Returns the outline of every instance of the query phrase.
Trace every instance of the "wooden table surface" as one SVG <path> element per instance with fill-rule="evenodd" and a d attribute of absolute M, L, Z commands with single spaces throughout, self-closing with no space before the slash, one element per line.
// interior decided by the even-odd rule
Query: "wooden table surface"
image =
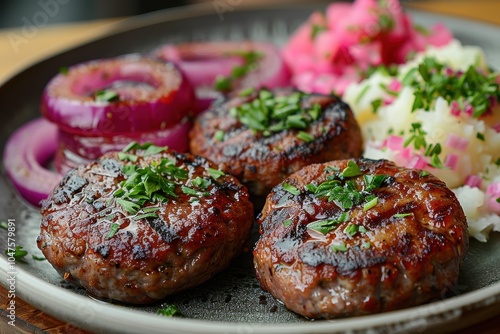
<path fill-rule="evenodd" d="M 113 29 L 120 19 L 109 19 L 97 21 L 40 27 L 28 34 L 20 28 L 0 30 L 0 82 L 13 75 L 31 63 L 105 34 Z M 4 334 L 17 333 L 59 333 L 82 334 L 87 332 L 53 318 L 28 304 L 18 298 L 16 300 L 16 328 L 8 325 L 5 311 L 8 304 L 7 292 L 0 284 L 0 333 Z M 429 0 L 425 1 L 408 1 L 408 6 L 433 12 L 454 15 L 500 25 L 500 1 L 494 0 Z M 500 333 L 500 309 L 497 316 L 456 333 L 462 334 L 469 333 Z"/>

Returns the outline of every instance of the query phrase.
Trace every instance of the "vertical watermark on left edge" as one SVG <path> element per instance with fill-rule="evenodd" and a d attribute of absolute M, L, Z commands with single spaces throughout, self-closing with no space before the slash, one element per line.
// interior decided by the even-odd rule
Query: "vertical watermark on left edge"
<path fill-rule="evenodd" d="M 16 226 L 15 219 L 8 219 L 7 226 L 7 248 L 6 252 L 8 265 L 7 276 L 8 303 L 6 311 L 7 311 L 8 324 L 15 327 L 16 315 L 16 278 L 17 274 L 16 267 Z"/>

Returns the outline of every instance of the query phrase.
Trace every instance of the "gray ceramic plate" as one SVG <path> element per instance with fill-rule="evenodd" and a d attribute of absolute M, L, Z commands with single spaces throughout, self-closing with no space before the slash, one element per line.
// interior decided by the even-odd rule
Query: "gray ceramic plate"
<path fill-rule="evenodd" d="M 155 315 L 158 305 L 143 307 L 132 307 L 109 304 L 87 297 L 84 290 L 65 284 L 48 263 L 28 259 L 26 264 L 16 263 L 16 294 L 31 304 L 58 318 L 94 332 L 121 333 L 277 333 L 392 332 L 451 330 L 467 325 L 498 313 L 500 301 L 500 235 L 496 234 L 488 243 L 482 244 L 472 240 L 470 251 L 461 271 L 458 289 L 451 295 L 423 306 L 377 315 L 331 321 L 309 321 L 287 310 L 269 295 L 260 289 L 252 268 L 250 254 L 243 255 L 227 270 L 201 286 L 166 300 L 177 305 L 186 317 L 180 318 L 166 318 Z M 310 4 L 305 5 L 289 5 L 280 8 L 250 9 L 227 12 L 219 16 L 211 3 L 201 7 L 161 12 L 128 20 L 112 34 L 42 61 L 26 69 L 0 86 L 0 103 L 3 117 L 0 126 L 0 147 L 4 146 L 7 137 L 17 127 L 38 115 L 37 105 L 43 87 L 60 67 L 92 59 L 115 56 L 127 53 L 148 51 L 165 42 L 216 39 L 242 39 L 267 40 L 282 44 L 290 33 L 315 9 L 321 8 Z M 16 223 L 16 243 L 35 255 L 42 256 L 35 243 L 40 219 L 38 212 L 18 198 L 2 172 L 0 180 L 0 220 L 14 219 Z M 425 25 L 440 21 L 449 26 L 464 43 L 478 45 L 484 48 L 491 63 L 500 69 L 500 45 L 494 43 L 500 35 L 500 28 L 467 21 L 412 11 L 415 21 Z M 5 230 L 0 230 L 0 282 L 5 285 L 8 268 L 8 262 L 2 250 L 6 248 L 7 236 Z"/>

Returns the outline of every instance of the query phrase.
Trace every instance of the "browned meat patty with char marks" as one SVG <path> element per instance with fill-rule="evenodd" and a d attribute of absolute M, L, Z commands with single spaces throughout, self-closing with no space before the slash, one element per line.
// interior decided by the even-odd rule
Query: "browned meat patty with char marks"
<path fill-rule="evenodd" d="M 362 152 L 362 141 L 360 129 L 349 106 L 336 97 L 316 94 L 302 96 L 300 103 L 303 110 L 307 110 L 318 104 L 321 110 L 319 117 L 302 130 L 294 128 L 272 133 L 268 136 L 263 135 L 263 131 L 253 131 L 228 111 L 233 108 L 252 103 L 258 98 L 259 92 L 255 92 L 248 97 L 237 97 L 217 103 L 210 109 L 198 117 L 190 134 L 190 148 L 192 153 L 207 157 L 219 165 L 222 169 L 235 176 L 248 187 L 251 194 L 262 196 L 266 196 L 274 186 L 281 182 L 290 174 L 309 164 L 323 162 L 332 160 L 359 157 Z M 272 92 L 277 97 L 289 96 L 298 92 L 288 89 L 280 89 Z M 298 135 L 301 130 L 315 138 L 310 141 L 301 140 Z M 224 133 L 224 139 L 217 138 L 217 133 Z"/>
<path fill-rule="evenodd" d="M 214 164 L 201 157 L 164 151 L 158 154 L 143 156 L 144 151 L 130 151 L 133 162 L 125 161 L 129 158 L 121 153 L 108 153 L 97 161 L 70 171 L 48 199 L 43 203 L 41 231 L 36 243 L 48 260 L 63 277 L 84 287 L 93 295 L 100 298 L 109 298 L 123 302 L 141 304 L 153 302 L 202 283 L 227 267 L 232 260 L 246 247 L 253 222 L 253 204 L 249 201 L 247 190 L 234 177 L 209 168 L 217 168 Z M 143 188 L 142 195 L 161 194 L 154 182 L 159 185 L 158 174 L 150 173 L 152 167 L 169 169 L 163 175 L 162 187 L 177 194 L 161 201 L 146 200 L 142 208 L 126 206 L 128 198 L 117 197 L 124 180 Z M 147 171 L 149 179 L 145 182 L 133 180 L 135 173 Z M 173 180 L 175 185 L 168 189 L 168 182 Z M 119 227 L 114 236 L 113 227 Z"/>
<path fill-rule="evenodd" d="M 331 318 L 361 315 L 404 308 L 440 298 L 456 284 L 460 266 L 468 248 L 467 222 L 462 209 L 453 192 L 434 176 L 414 170 L 397 167 L 391 161 L 356 160 L 360 173 L 353 173 L 357 168 L 346 160 L 308 166 L 291 176 L 271 192 L 259 220 L 261 236 L 254 250 L 254 265 L 263 289 L 270 292 L 290 309 L 309 318 Z"/>

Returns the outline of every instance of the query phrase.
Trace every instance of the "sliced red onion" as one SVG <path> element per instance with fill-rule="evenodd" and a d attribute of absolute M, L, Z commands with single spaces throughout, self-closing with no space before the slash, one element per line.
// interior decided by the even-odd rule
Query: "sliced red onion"
<path fill-rule="evenodd" d="M 59 147 L 55 159 L 55 167 L 59 172 L 64 172 L 79 165 L 96 159 L 105 153 L 113 151 L 119 151 L 134 141 L 141 144 L 149 142 L 159 146 L 167 146 L 171 149 L 180 152 L 187 152 L 189 141 L 188 135 L 191 128 L 191 123 L 185 119 L 184 121 L 168 129 L 131 135 L 119 135 L 111 137 L 89 137 L 76 135 L 61 131 L 58 132 L 58 137 Z"/>
<path fill-rule="evenodd" d="M 238 66 L 244 65 L 244 59 L 239 54 L 243 52 L 261 52 L 263 56 L 256 69 L 251 71 L 237 82 L 234 91 L 252 87 L 256 89 L 264 87 L 271 89 L 290 85 L 290 73 L 282 59 L 280 50 L 272 44 L 246 41 L 244 42 L 222 42 L 188 43 L 174 45 L 170 44 L 162 46 L 155 52 L 155 56 L 165 61 L 170 61 L 178 65 L 195 87 L 197 97 L 203 101 L 198 109 L 202 108 L 212 101 L 209 96 L 207 100 L 207 91 L 215 92 L 214 85 L 217 77 L 222 76 L 226 77 L 231 75 L 233 69 Z"/>
<path fill-rule="evenodd" d="M 15 131 L 8 140 L 4 152 L 3 157 L 5 169 L 8 176 L 19 193 L 31 204 L 38 206 L 41 200 L 47 198 L 54 188 L 62 179 L 62 175 L 53 172 L 44 167 L 55 154 L 57 146 L 57 127 L 44 119 L 39 118 L 24 125 Z"/>
<path fill-rule="evenodd" d="M 131 56 L 93 61 L 76 65 L 68 69 L 67 73 L 61 73 L 50 81 L 42 95 L 41 112 L 46 118 L 55 123 L 65 132 L 88 136 L 106 136 L 161 130 L 171 127 L 181 121 L 192 109 L 194 97 L 192 86 L 175 65 L 156 60 Z M 101 92 L 106 92 L 109 96 L 103 96 Z"/>

